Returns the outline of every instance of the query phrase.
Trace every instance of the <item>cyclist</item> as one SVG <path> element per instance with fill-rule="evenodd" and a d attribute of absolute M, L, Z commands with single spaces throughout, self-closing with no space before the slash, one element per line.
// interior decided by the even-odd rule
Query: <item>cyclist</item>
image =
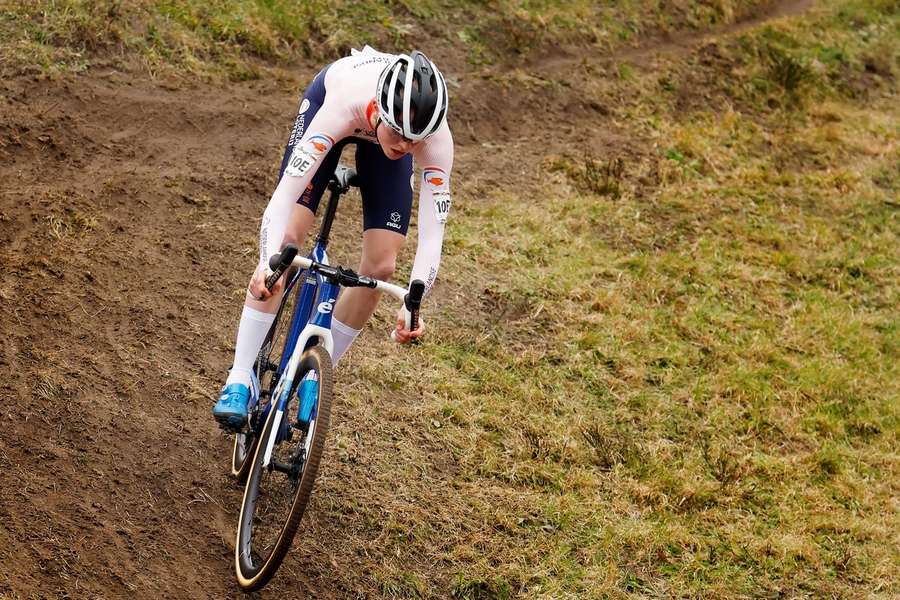
<path fill-rule="evenodd" d="M 434 283 L 440 260 L 444 229 L 451 203 L 449 184 L 454 152 L 453 140 L 447 121 L 448 96 L 446 83 L 439 69 L 421 51 L 397 55 L 381 53 L 368 46 L 323 68 L 305 92 L 282 160 L 278 184 L 265 210 L 260 227 L 260 258 L 250 281 L 238 329 L 234 362 L 212 414 L 226 429 L 239 429 L 246 421 L 251 371 L 257 354 L 275 316 L 284 284 L 282 280 L 271 292 L 265 288 L 269 257 L 288 243 L 301 244 L 313 224 L 317 206 L 345 146 L 354 142 L 363 206 L 364 231 L 359 274 L 386 280 L 394 273 L 397 256 L 404 242 L 411 215 L 414 159 L 421 169 L 418 216 L 418 245 L 410 279 L 426 281 L 426 293 Z M 332 324 L 334 346 L 333 361 L 336 365 L 375 309 L 381 293 L 368 288 L 348 288 L 341 295 L 335 307 Z M 396 340 L 405 344 L 424 333 L 424 321 L 413 331 L 405 330 L 405 306 L 397 313 Z"/>

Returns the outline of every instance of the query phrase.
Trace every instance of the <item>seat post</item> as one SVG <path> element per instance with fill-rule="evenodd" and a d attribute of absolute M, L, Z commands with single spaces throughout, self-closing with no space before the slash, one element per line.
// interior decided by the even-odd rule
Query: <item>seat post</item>
<path fill-rule="evenodd" d="M 317 239 L 317 244 L 321 244 L 323 248 L 327 248 L 330 231 L 335 217 L 339 199 L 344 190 L 337 185 L 329 185 L 330 193 L 325 213 Z"/>
<path fill-rule="evenodd" d="M 358 186 L 358 180 L 356 171 L 354 169 L 338 164 L 328 183 L 328 188 L 331 192 L 323 221 L 317 239 L 317 244 L 321 243 L 323 248 L 327 248 L 327 244 L 337 208 L 338 203 L 340 196 L 346 192 L 352 187 Z"/>

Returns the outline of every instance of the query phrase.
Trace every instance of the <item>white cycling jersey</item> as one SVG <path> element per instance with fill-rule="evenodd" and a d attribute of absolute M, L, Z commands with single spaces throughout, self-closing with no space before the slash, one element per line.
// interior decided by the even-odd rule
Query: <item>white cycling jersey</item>
<path fill-rule="evenodd" d="M 267 265 L 269 257 L 280 250 L 289 216 L 298 199 L 310 183 L 322 159 L 335 144 L 345 138 L 353 137 L 379 144 L 372 123 L 377 83 L 382 70 L 394 60 L 395 55 L 380 53 L 367 46 L 362 50 L 329 65 L 324 82 L 327 93 L 323 104 L 306 128 L 301 139 L 294 147 L 290 162 L 276 188 L 263 215 L 260 233 L 260 264 Z M 426 281 L 426 293 L 434 284 L 440 261 L 444 231 L 451 204 L 449 181 L 453 164 L 454 148 L 450 130 L 446 122 L 433 135 L 415 144 L 411 152 L 414 162 L 421 171 L 418 214 L 418 245 L 410 279 Z"/>

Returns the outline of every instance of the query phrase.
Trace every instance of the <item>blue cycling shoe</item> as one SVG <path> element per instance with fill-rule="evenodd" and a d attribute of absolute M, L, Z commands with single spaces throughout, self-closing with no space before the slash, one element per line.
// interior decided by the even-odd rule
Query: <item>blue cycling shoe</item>
<path fill-rule="evenodd" d="M 247 409 L 250 393 L 249 387 L 239 383 L 235 383 L 223 387 L 220 397 L 212 410 L 214 416 L 222 428 L 234 431 L 240 430 L 247 421 L 248 410 Z"/>

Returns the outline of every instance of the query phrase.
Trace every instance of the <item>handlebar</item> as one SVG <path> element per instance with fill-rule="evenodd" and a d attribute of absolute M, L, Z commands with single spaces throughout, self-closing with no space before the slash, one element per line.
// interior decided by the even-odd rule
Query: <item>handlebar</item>
<path fill-rule="evenodd" d="M 269 262 L 270 268 L 273 272 L 266 280 L 266 287 L 271 290 L 283 274 L 292 266 L 303 269 L 307 269 L 318 272 L 340 285 L 347 287 L 366 287 L 387 293 L 403 302 L 407 313 L 406 323 L 407 329 L 411 331 L 417 329 L 419 325 L 419 313 L 426 285 L 420 280 L 412 281 L 408 290 L 397 285 L 370 277 L 359 275 L 351 270 L 316 262 L 307 257 L 299 256 L 297 247 L 292 244 L 287 244 L 282 252 L 272 255 Z M 396 339 L 393 330 L 390 338 Z"/>
<path fill-rule="evenodd" d="M 425 284 L 420 280 L 415 280 L 411 282 L 409 290 L 404 299 L 404 304 L 409 314 L 407 321 L 407 329 L 411 331 L 418 329 L 419 325 L 419 312 L 425 289 Z M 414 338 L 413 343 L 417 342 Z"/>
<path fill-rule="evenodd" d="M 282 275 L 291 265 L 298 252 L 298 248 L 292 244 L 288 244 L 282 251 L 270 257 L 269 264 L 272 273 L 265 281 L 266 288 L 271 291 Z"/>

